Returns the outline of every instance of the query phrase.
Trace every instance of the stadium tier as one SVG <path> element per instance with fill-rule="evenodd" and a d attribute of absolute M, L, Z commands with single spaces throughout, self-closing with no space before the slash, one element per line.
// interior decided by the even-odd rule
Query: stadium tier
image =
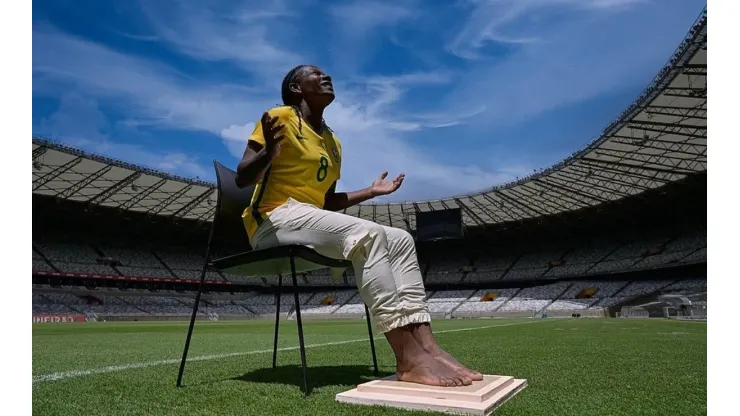
<path fill-rule="evenodd" d="M 469 290 L 449 290 L 433 291 L 428 294 L 429 309 L 433 316 L 452 318 L 507 316 L 535 316 L 539 314 L 557 315 L 579 313 L 591 316 L 604 316 L 606 308 L 616 305 L 624 305 L 648 295 L 656 297 L 667 294 L 689 296 L 703 295 L 706 302 L 707 279 L 689 279 L 684 280 L 624 281 L 563 281 L 551 284 L 520 288 Z M 96 289 L 42 285 L 34 285 L 33 314 L 93 314 L 103 318 L 160 316 L 187 317 L 192 311 L 192 297 L 186 293 L 171 291 L 124 290 L 105 288 Z M 273 318 L 278 307 L 275 294 L 207 294 L 202 297 L 199 312 L 203 316 L 214 314 L 225 317 Z M 333 290 L 300 294 L 301 310 L 305 316 L 333 317 L 364 316 L 364 307 L 357 290 Z M 295 311 L 293 296 L 281 296 L 280 303 L 281 315 L 291 317 Z"/>
<path fill-rule="evenodd" d="M 613 315 L 618 308 L 626 307 L 625 312 L 656 314 L 651 307 L 681 296 L 706 304 L 706 183 L 707 179 L 706 16 L 702 15 L 645 91 L 592 141 L 561 162 L 519 180 L 474 193 L 435 200 L 359 205 L 342 211 L 346 214 L 416 233 L 416 214 L 431 211 L 461 209 L 465 236 L 457 240 L 418 242 L 417 249 L 432 314 L 446 317 L 564 315 Z M 193 293 L 204 269 L 206 240 L 218 200 L 214 183 L 176 176 L 73 148 L 47 139 L 32 137 L 33 236 L 32 261 L 34 314 L 87 314 L 106 317 L 182 317 L 191 313 Z M 203 316 L 257 317 L 275 315 L 276 276 L 234 276 L 206 267 L 206 288 L 199 313 Z M 364 306 L 356 291 L 357 277 L 349 269 L 335 282 L 328 270 L 319 270 L 299 276 L 300 298 L 306 316 L 363 316 Z M 249 250 L 244 229 L 236 218 L 235 225 L 213 243 L 216 257 Z M 293 296 L 282 296 L 279 311 L 289 317 L 293 312 Z"/>
<path fill-rule="evenodd" d="M 490 253 L 477 256 L 461 253 L 443 255 L 436 252 L 420 251 L 420 262 L 426 284 L 480 283 L 503 280 L 529 280 L 545 278 L 570 278 L 594 275 L 603 275 L 706 262 L 706 230 L 697 230 L 693 232 L 672 237 L 646 238 L 640 235 L 633 237 L 636 241 L 612 240 L 602 237 L 602 241 L 575 241 L 557 250 L 547 249 L 531 252 Z M 33 241 L 33 272 L 45 273 L 80 274 L 113 278 L 137 277 L 141 278 L 199 280 L 204 258 L 194 252 L 170 251 L 166 248 L 154 247 L 149 249 L 138 247 L 117 248 L 97 246 L 90 244 Z M 306 286 L 356 286 L 354 274 L 350 269 L 339 281 L 334 282 L 328 269 L 301 275 L 297 283 Z M 260 286 L 276 285 L 277 276 L 236 276 L 208 270 L 205 278 L 210 281 L 222 281 Z M 536 245 L 530 249 L 538 250 Z"/>

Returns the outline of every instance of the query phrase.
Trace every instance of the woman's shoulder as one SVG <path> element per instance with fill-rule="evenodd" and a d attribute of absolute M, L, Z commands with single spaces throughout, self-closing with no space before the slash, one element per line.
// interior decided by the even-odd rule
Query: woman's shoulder
<path fill-rule="evenodd" d="M 269 114 L 274 117 L 276 116 L 282 121 L 289 120 L 289 119 L 297 117 L 297 115 L 294 110 L 291 106 L 277 106 L 268 110 Z"/>

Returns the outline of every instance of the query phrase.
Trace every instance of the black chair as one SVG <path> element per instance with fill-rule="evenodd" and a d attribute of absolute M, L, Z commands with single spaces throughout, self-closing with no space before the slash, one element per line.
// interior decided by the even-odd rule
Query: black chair
<path fill-rule="evenodd" d="M 207 270 L 212 268 L 235 275 L 250 276 L 278 275 L 277 305 L 275 322 L 274 343 L 272 366 L 276 369 L 280 307 L 280 299 L 282 288 L 282 278 L 289 270 L 292 280 L 302 368 L 304 397 L 308 395 L 307 366 L 296 274 L 329 267 L 334 268 L 347 268 L 352 266 L 351 262 L 326 257 L 307 247 L 298 245 L 279 246 L 260 250 L 253 250 L 219 259 L 210 260 L 212 244 L 217 230 L 222 229 L 226 226 L 239 227 L 244 230 L 241 220 L 241 216 L 245 208 L 250 204 L 254 187 L 241 189 L 236 186 L 236 173 L 214 160 L 218 188 L 217 205 L 208 241 L 204 265 L 202 270 L 178 375 L 177 386 L 181 388 L 184 370 Z M 378 367 L 369 312 L 365 304 L 365 311 L 374 368 L 374 374 L 378 376 Z"/>

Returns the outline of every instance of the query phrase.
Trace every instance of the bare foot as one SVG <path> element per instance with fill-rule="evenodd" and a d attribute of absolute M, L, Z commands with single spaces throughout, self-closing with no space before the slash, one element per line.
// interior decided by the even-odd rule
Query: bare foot
<path fill-rule="evenodd" d="M 410 325 L 411 333 L 423 350 L 445 365 L 454 370 L 465 379 L 472 381 L 479 381 L 483 379 L 483 375 L 466 367 L 439 346 L 431 330 L 431 326 L 427 323 L 422 324 Z"/>
<path fill-rule="evenodd" d="M 449 366 L 429 355 L 425 354 L 423 357 L 419 358 L 417 362 L 411 365 L 397 364 L 397 369 L 396 373 L 398 380 L 403 381 L 427 385 L 450 387 L 471 384 L 470 380 L 466 380 L 456 371 Z"/>
<path fill-rule="evenodd" d="M 432 356 L 437 360 L 451 368 L 455 370 L 464 377 L 469 378 L 474 381 L 478 381 L 483 380 L 483 375 L 466 367 L 451 355 L 445 351 L 438 347 L 438 351 Z"/>

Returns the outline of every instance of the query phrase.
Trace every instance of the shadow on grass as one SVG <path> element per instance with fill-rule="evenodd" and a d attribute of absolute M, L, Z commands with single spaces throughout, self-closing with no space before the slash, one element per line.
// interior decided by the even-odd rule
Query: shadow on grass
<path fill-rule="evenodd" d="M 355 386 L 372 380 L 389 376 L 395 373 L 380 369 L 376 378 L 372 366 L 341 365 L 343 366 L 309 366 L 307 373 L 309 394 L 315 388 L 330 386 L 345 385 Z M 234 380 L 261 383 L 283 384 L 294 385 L 302 389 L 303 384 L 301 365 L 290 365 L 274 368 L 268 367 L 249 372 L 231 379 Z"/>

